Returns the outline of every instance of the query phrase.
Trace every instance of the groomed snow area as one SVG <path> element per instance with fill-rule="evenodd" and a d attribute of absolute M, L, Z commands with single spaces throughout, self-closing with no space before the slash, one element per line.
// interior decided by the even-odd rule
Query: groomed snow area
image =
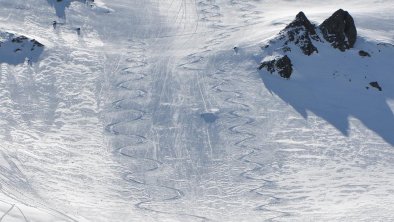
<path fill-rule="evenodd" d="M 46 47 L 35 63 L 10 64 L 3 59 L 0 68 L 0 221 L 54 222 L 58 221 L 299 221 L 394 221 L 394 106 L 394 63 L 390 61 L 394 56 L 394 5 L 392 0 L 358 1 L 270 0 L 97 0 L 93 2 L 64 0 L 64 7 L 51 0 L 0 0 L 0 31 L 16 33 L 38 41 Z M 308 18 L 319 24 L 339 8 L 347 9 L 354 18 L 359 32 L 359 40 L 355 48 L 373 51 L 382 50 L 380 56 L 350 61 L 347 65 L 335 60 L 325 64 L 317 57 L 299 59 L 298 68 L 289 81 L 256 69 L 264 56 L 261 48 L 291 21 L 299 11 L 304 11 Z M 388 61 L 376 76 L 367 66 L 383 61 Z M 384 91 L 364 89 L 368 81 L 379 81 Z M 313 69 L 314 73 L 303 73 L 305 63 L 315 62 L 323 67 Z M 370 48 L 380 42 L 388 43 L 383 47 Z M 357 53 L 352 51 L 341 54 L 345 57 Z M 359 75 L 365 65 L 367 73 Z M 51 24 L 57 20 L 56 30 Z"/>

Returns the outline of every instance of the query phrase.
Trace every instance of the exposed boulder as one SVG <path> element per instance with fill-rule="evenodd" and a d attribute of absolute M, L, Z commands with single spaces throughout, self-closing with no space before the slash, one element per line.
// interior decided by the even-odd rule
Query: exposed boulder
<path fill-rule="evenodd" d="M 269 72 L 271 73 L 278 72 L 279 75 L 284 78 L 289 79 L 293 71 L 293 67 L 292 63 L 290 59 L 287 55 L 283 55 L 285 56 L 277 57 L 273 58 L 262 62 L 259 68 L 260 70 L 264 68 Z"/>
<path fill-rule="evenodd" d="M 360 56 L 363 57 L 371 57 L 371 55 L 367 52 L 363 50 L 360 50 L 359 53 Z"/>
<path fill-rule="evenodd" d="M 285 45 L 286 45 L 292 42 L 300 48 L 304 54 L 309 56 L 315 52 L 318 52 L 317 48 L 312 44 L 312 39 L 316 41 L 321 41 L 319 37 L 316 32 L 316 26 L 311 23 L 308 19 L 303 12 L 299 12 L 296 17 L 294 21 L 293 21 L 282 30 L 280 34 L 280 39 L 285 39 Z"/>
<path fill-rule="evenodd" d="M 336 11 L 332 16 L 327 19 L 319 26 L 322 32 L 323 36 L 334 48 L 338 48 L 339 50 L 344 51 L 353 47 L 357 39 L 357 30 L 353 19 L 351 15 L 346 11 L 341 9 Z"/>
<path fill-rule="evenodd" d="M 378 82 L 374 81 L 376 82 L 370 82 L 370 86 L 375 88 L 379 90 L 380 91 L 382 91 L 382 89 Z"/>

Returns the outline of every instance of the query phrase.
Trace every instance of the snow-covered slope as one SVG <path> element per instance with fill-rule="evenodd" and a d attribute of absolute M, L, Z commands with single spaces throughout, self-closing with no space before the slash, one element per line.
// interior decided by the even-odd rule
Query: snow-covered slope
<path fill-rule="evenodd" d="M 186 0 L 142 1 L 121 0 L 101 1 L 0 0 L 0 30 L 34 39 L 46 46 L 31 66 L 25 62 L 17 64 L 1 59 L 0 83 L 0 220 L 7 221 L 315 221 L 393 221 L 394 192 L 392 188 L 394 181 L 394 119 L 393 62 L 394 27 L 393 6 L 391 0 L 369 1 L 309 1 Z M 293 57 L 294 72 L 289 80 L 258 70 L 260 63 L 271 51 L 261 49 L 292 21 L 299 11 L 303 11 L 313 23 L 319 24 L 340 8 L 348 10 L 355 20 L 359 38 L 353 49 L 342 52 L 323 43 L 316 42 L 319 53 L 307 56 L 294 49 L 288 57 Z M 383 90 L 365 89 L 372 81 L 378 81 Z M 371 57 L 359 57 L 359 49 L 370 53 Z M 57 20 L 56 30 L 51 25 Z"/>
<path fill-rule="evenodd" d="M 308 32 L 302 23 L 310 24 L 304 13 L 299 13 L 295 21 L 262 48 L 263 52 L 263 66 L 272 72 L 277 71 L 272 67 L 268 68 L 269 64 L 279 59 L 283 56 L 287 56 L 289 65 L 292 66 L 292 73 L 286 73 L 292 81 L 288 83 L 276 82 L 262 74 L 263 79 L 266 87 L 291 105 L 303 116 L 307 118 L 309 110 L 329 122 L 345 135 L 349 134 L 349 125 L 348 118 L 351 116 L 358 119 L 368 128 L 376 133 L 390 144 L 394 146 L 394 117 L 387 100 L 393 99 L 394 92 L 391 86 L 394 82 L 393 65 L 391 61 L 394 54 L 394 45 L 370 41 L 360 37 L 352 43 L 353 46 L 345 50 L 349 45 L 345 42 L 340 44 L 343 48 L 334 47 L 334 44 L 327 41 L 317 26 L 309 27 L 313 35 L 303 35 Z M 299 31 L 296 35 L 293 30 Z M 279 75 L 283 75 L 284 70 Z"/>
<path fill-rule="evenodd" d="M 26 59 L 30 63 L 38 61 L 39 57 L 43 50 L 44 46 L 40 43 L 33 39 L 30 39 L 24 36 L 18 36 L 14 34 L 5 32 L 0 32 L 0 54 L 1 62 L 15 65 L 17 64 L 24 63 Z"/>

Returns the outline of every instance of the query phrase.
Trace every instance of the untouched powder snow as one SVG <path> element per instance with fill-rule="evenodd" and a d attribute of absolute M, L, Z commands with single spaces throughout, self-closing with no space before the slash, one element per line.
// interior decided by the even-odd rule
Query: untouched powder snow
<path fill-rule="evenodd" d="M 394 221 L 394 149 L 394 68 L 391 59 L 394 54 L 394 6 L 391 0 L 369 1 L 346 1 L 330 0 L 318 3 L 310 0 L 287 1 L 207 0 L 104 0 L 98 1 L 0 0 L 0 31 L 24 36 L 36 40 L 45 46 L 33 64 L 7 62 L 4 56 L 0 60 L 0 221 L 253 221 Z M 308 56 L 293 50 L 294 72 L 289 80 L 258 70 L 259 64 L 269 53 L 261 48 L 277 35 L 302 10 L 313 23 L 319 24 L 339 8 L 347 10 L 354 17 L 359 36 L 354 49 L 342 52 L 320 43 L 321 53 Z M 365 87 L 372 81 L 378 81 L 383 91 Z M 359 57 L 359 50 L 366 50 L 372 57 Z M 57 20 L 56 30 L 51 24 Z"/>

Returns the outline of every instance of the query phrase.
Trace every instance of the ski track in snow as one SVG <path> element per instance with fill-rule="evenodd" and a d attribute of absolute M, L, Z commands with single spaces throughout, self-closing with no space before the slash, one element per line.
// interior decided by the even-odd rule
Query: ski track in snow
<path fill-rule="evenodd" d="M 259 61 L 257 45 L 277 32 L 299 8 L 308 8 L 308 2 L 279 1 L 276 6 L 267 1 L 219 0 L 114 1 L 105 3 L 114 8 L 112 13 L 98 13 L 85 5 L 75 1 L 66 10 L 67 20 L 53 31 L 49 17 L 56 19 L 50 4 L 34 11 L 36 0 L 25 3 L 16 0 L 14 4 L 4 5 L 15 10 L 1 16 L 0 25 L 46 40 L 47 49 L 38 64 L 13 66 L 6 64 L 0 65 L 0 138 L 2 142 L 0 156 L 0 221 L 76 221 L 339 221 L 380 219 L 389 221 L 392 217 L 394 169 L 390 164 L 394 159 L 392 147 L 363 126 L 359 120 L 350 118 L 351 134 L 346 137 L 325 121 L 311 113 L 306 120 L 277 96 L 268 91 L 255 68 Z M 214 122 L 205 122 L 200 114 L 213 112 L 219 118 Z M 321 7 L 311 6 L 313 16 L 322 17 Z M 16 13 L 21 13 L 15 25 L 5 26 Z M 354 6 L 356 14 L 364 12 L 365 4 Z M 75 27 L 81 27 L 81 35 L 77 36 Z M 274 7 L 285 6 L 282 12 Z"/>

